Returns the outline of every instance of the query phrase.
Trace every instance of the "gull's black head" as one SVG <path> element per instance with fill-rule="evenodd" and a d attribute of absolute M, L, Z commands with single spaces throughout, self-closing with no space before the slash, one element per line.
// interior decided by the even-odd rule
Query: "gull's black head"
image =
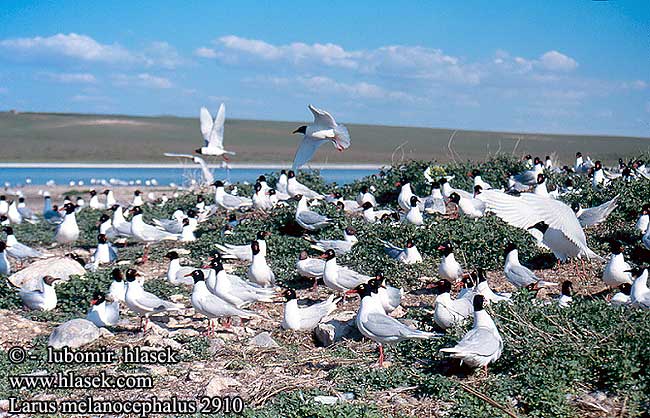
<path fill-rule="evenodd" d="M 440 185 L 441 186 L 446 183 L 447 183 L 447 179 L 444 177 L 443 177 L 439 179 L 438 182 Z"/>
<path fill-rule="evenodd" d="M 545 158 L 546 161 L 550 160 L 551 158 L 548 154 Z"/>
<path fill-rule="evenodd" d="M 471 177 L 481 176 L 479 175 L 481 175 L 481 171 L 477 169 L 473 169 L 471 172 Z"/>
<path fill-rule="evenodd" d="M 261 183 L 261 182 L 265 182 L 267 181 L 265 176 L 264 175 L 260 175 L 257 180 L 257 181 Z"/>
<path fill-rule="evenodd" d="M 258 182 L 256 182 L 254 186 L 255 193 L 256 192 L 260 192 L 262 189 L 262 185 Z"/>
<path fill-rule="evenodd" d="M 484 296 L 482 295 L 475 295 L 473 301 L 473 305 L 475 313 L 476 312 L 483 310 L 484 300 Z"/>
<path fill-rule="evenodd" d="M 292 170 L 290 170 L 287 175 L 288 178 L 295 178 L 295 176 L 296 176 L 294 171 Z"/>
<path fill-rule="evenodd" d="M 367 296 L 371 296 L 374 290 L 369 284 L 361 283 L 353 289 L 345 293 L 347 293 L 351 294 L 355 293 L 359 294 L 362 299 Z"/>
<path fill-rule="evenodd" d="M 0 240 L 0 252 L 4 252 L 6 248 L 6 243 L 4 241 Z"/>
<path fill-rule="evenodd" d="M 286 175 L 287 174 L 286 170 L 282 169 L 280 173 L 282 175 Z"/>
<path fill-rule="evenodd" d="M 562 284 L 561 293 L 562 295 L 567 296 L 572 296 L 573 287 L 572 286 L 572 282 L 568 280 L 565 280 Z"/>
<path fill-rule="evenodd" d="M 567 179 L 564 184 L 565 186 L 565 187 L 569 188 L 574 186 L 573 180 L 571 179 Z"/>
<path fill-rule="evenodd" d="M 368 202 L 364 202 L 362 206 L 363 211 L 364 210 L 367 210 L 373 207 L 372 203 Z"/>
<path fill-rule="evenodd" d="M 292 132 L 292 134 L 300 133 L 302 134 L 306 134 L 307 127 L 308 126 L 304 125 L 297 128 L 297 129 Z"/>
<path fill-rule="evenodd" d="M 460 196 L 458 193 L 454 192 L 449 196 L 449 200 L 454 203 L 459 204 L 460 200 Z"/>
<path fill-rule="evenodd" d="M 258 231 L 258 232 L 256 235 L 256 239 L 259 240 L 264 240 L 270 236 L 271 235 L 270 232 L 266 231 Z"/>
<path fill-rule="evenodd" d="M 121 282 L 124 278 L 122 271 L 118 268 L 114 268 L 111 272 L 111 276 L 113 280 L 117 282 Z"/>
<path fill-rule="evenodd" d="M 328 261 L 333 259 L 336 257 L 335 252 L 331 249 L 327 249 L 324 254 L 321 255 L 321 259 L 322 258 Z"/>
<path fill-rule="evenodd" d="M 3 229 L 6 234 L 9 235 L 13 235 L 13 228 L 10 226 L 5 226 Z"/>
<path fill-rule="evenodd" d="M 98 234 L 97 239 L 99 244 L 106 244 L 107 242 L 107 238 L 105 234 Z"/>
<path fill-rule="evenodd" d="M 110 219 L 110 218 L 107 214 L 103 214 L 100 216 L 99 223 L 100 224 L 102 224 Z"/>
<path fill-rule="evenodd" d="M 299 202 L 303 197 L 303 195 L 301 194 L 298 194 L 294 195 L 292 199 L 295 201 Z"/>
<path fill-rule="evenodd" d="M 602 169 L 602 162 L 600 160 L 596 160 L 598 161 L 595 161 L 594 166 L 595 166 L 595 170 L 599 170 Z"/>
<path fill-rule="evenodd" d="M 126 281 L 129 282 L 133 282 L 135 281 L 137 276 L 140 276 L 140 272 L 139 274 L 135 269 L 128 269 L 126 272 Z"/>
<path fill-rule="evenodd" d="M 582 153 L 581 152 L 577 152 L 576 154 L 576 158 L 578 158 L 582 157 Z"/>
<path fill-rule="evenodd" d="M 204 202 L 205 200 L 204 196 L 200 194 L 198 195 L 197 196 L 197 203 Z"/>
<path fill-rule="evenodd" d="M 645 268 L 644 267 L 636 266 L 638 267 L 634 267 L 629 270 L 626 270 L 626 272 L 629 272 L 635 279 L 642 275 Z"/>
<path fill-rule="evenodd" d="M 547 229 L 548 231 L 549 226 L 546 222 L 542 221 L 541 221 L 526 229 L 537 229 L 543 233 L 546 233 Z"/>
<path fill-rule="evenodd" d="M 453 252 L 453 247 L 451 243 L 450 242 L 446 242 L 438 246 L 438 250 L 439 250 L 442 256 L 447 256 Z"/>
<path fill-rule="evenodd" d="M 369 189 L 367 185 L 363 185 L 362 187 L 361 185 L 360 192 L 364 194 L 368 192 Z"/>
<path fill-rule="evenodd" d="M 414 242 L 412 238 L 408 238 L 410 239 L 407 239 L 406 244 L 406 248 L 411 248 L 415 246 Z"/>
<path fill-rule="evenodd" d="M 544 174 L 540 173 L 537 177 L 537 184 L 541 184 L 545 182 L 546 178 Z"/>
<path fill-rule="evenodd" d="M 411 208 L 412 207 L 417 207 L 419 200 L 417 196 L 411 196 L 410 201 Z"/>
<path fill-rule="evenodd" d="M 475 196 L 480 195 L 483 189 L 482 186 L 478 185 L 477 185 L 475 186 L 474 187 L 474 192 Z"/>
<path fill-rule="evenodd" d="M 276 194 L 276 190 L 273 188 L 269 188 L 267 192 L 268 194 L 268 195 L 272 196 Z"/>
<path fill-rule="evenodd" d="M 118 210 L 120 207 L 120 205 L 119 204 L 115 204 L 110 207 L 110 210 L 114 212 Z"/>
<path fill-rule="evenodd" d="M 622 293 L 628 296 L 630 295 L 631 291 L 631 284 L 627 283 L 623 283 L 618 287 Z"/>
<path fill-rule="evenodd" d="M 508 243 L 505 248 L 504 251 L 504 255 L 506 256 L 512 251 L 517 249 L 517 246 L 513 243 Z"/>
<path fill-rule="evenodd" d="M 178 253 L 175 251 L 169 251 L 164 257 L 169 259 L 170 260 L 178 259 L 180 258 Z"/>
<path fill-rule="evenodd" d="M 612 254 L 613 254 L 617 255 L 622 253 L 624 250 L 624 248 L 621 242 L 616 240 L 615 240 L 610 243 L 610 247 Z"/>
<path fill-rule="evenodd" d="M 195 218 L 197 216 L 197 212 L 193 209 L 189 209 L 187 212 L 188 219 L 189 218 Z"/>
<path fill-rule="evenodd" d="M 205 277 L 203 271 L 199 269 L 196 269 L 190 274 L 193 279 L 195 284 L 201 281 L 205 281 Z"/>
<path fill-rule="evenodd" d="M 574 202 L 572 203 L 571 204 L 571 208 L 575 214 L 576 213 L 581 209 L 580 203 L 578 202 Z"/>
<path fill-rule="evenodd" d="M 260 253 L 260 252 L 259 242 L 255 240 L 252 241 L 251 242 L 251 248 L 253 255 L 256 255 Z"/>
<path fill-rule="evenodd" d="M 299 256 L 299 260 L 305 260 L 309 258 L 308 252 L 304 250 L 300 252 Z"/>
<path fill-rule="evenodd" d="M 134 193 L 135 196 L 139 196 L 143 193 L 139 190 L 135 190 Z"/>
<path fill-rule="evenodd" d="M 485 282 L 487 279 L 486 273 L 484 268 L 477 268 L 476 272 L 477 274 L 478 283 Z"/>
<path fill-rule="evenodd" d="M 218 180 L 216 181 L 212 184 L 212 185 L 218 188 L 219 187 L 224 187 L 224 183 L 222 181 Z"/>
<path fill-rule="evenodd" d="M 140 206 L 136 206 L 132 208 L 131 211 L 134 216 L 142 214 L 142 210 Z"/>
<path fill-rule="evenodd" d="M 233 222 L 237 220 L 236 215 L 235 213 L 231 213 L 228 217 L 228 221 L 231 222 Z"/>
<path fill-rule="evenodd" d="M 92 189 L 94 190 L 90 190 L 90 192 L 89 192 L 91 197 L 93 197 L 97 195 L 97 194 L 96 190 Z"/>
<path fill-rule="evenodd" d="M 433 191 L 435 189 L 440 189 L 440 183 L 437 181 L 433 181 L 435 182 L 431 183 L 431 191 Z"/>
<path fill-rule="evenodd" d="M 534 162 L 535 165 L 541 164 L 542 162 L 540 158 L 539 157 L 535 157 Z"/>
<path fill-rule="evenodd" d="M 189 218 L 184 218 L 182 222 L 182 225 L 185 226 L 189 226 L 190 224 Z"/>
<path fill-rule="evenodd" d="M 357 232 L 355 228 L 350 226 L 347 226 L 344 231 L 349 236 L 355 236 Z"/>
<path fill-rule="evenodd" d="M 22 197 L 19 197 L 18 201 L 19 203 L 23 203 L 25 202 L 25 198 L 21 196 Z"/>
<path fill-rule="evenodd" d="M 294 289 L 286 289 L 282 294 L 283 298 L 284 297 L 287 302 L 289 301 L 297 298 L 296 293 Z"/>
<path fill-rule="evenodd" d="M 75 209 L 78 207 L 74 204 L 70 203 L 66 203 L 63 208 L 63 209 L 66 213 L 67 214 L 71 214 L 75 212 Z"/>
<path fill-rule="evenodd" d="M 451 282 L 445 279 L 441 279 L 434 284 L 435 293 L 439 295 L 442 294 L 451 292 L 452 286 Z"/>
<path fill-rule="evenodd" d="M 91 307 L 92 306 L 99 305 L 105 302 L 106 301 L 104 293 L 100 292 L 101 291 L 97 291 L 93 293 L 93 297 L 90 302 Z"/>
<path fill-rule="evenodd" d="M 107 189 L 103 191 L 102 194 L 107 195 L 111 192 L 109 191 L 111 190 Z"/>
<path fill-rule="evenodd" d="M 218 258 L 212 258 L 210 261 L 210 267 L 217 273 L 218 273 L 223 270 L 224 270 L 224 267 L 221 259 L 220 257 Z"/>

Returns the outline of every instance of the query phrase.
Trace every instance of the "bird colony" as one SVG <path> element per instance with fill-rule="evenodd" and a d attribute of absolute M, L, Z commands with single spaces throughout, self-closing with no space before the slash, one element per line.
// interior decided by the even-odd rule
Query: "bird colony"
<path fill-rule="evenodd" d="M 397 412 L 423 416 L 428 402 L 444 401 L 434 409 L 452 414 L 574 416 L 584 411 L 637 412 L 648 406 L 649 372 L 632 368 L 613 369 L 621 357 L 643 369 L 648 354 L 636 345 L 648 340 L 650 290 L 647 285 L 650 256 L 650 170 L 639 156 L 608 167 L 577 152 L 575 161 L 562 166 L 549 157 L 495 155 L 486 162 L 438 164 L 421 160 L 396 164 L 349 185 L 324 184 L 317 173 L 297 170 L 328 140 L 341 152 L 350 146 L 350 133 L 325 111 L 309 106 L 315 121 L 294 131 L 303 135 L 292 169 L 261 175 L 250 184 L 230 184 L 214 177 L 204 159 L 192 154 L 165 154 L 171 157 L 189 158 L 202 167 L 203 186 L 163 202 L 149 201 L 136 193 L 130 201 L 117 201 L 112 192 L 89 192 L 90 205 L 83 206 L 45 194 L 42 212 L 29 209 L 23 197 L 0 195 L 0 213 L 4 235 L 0 245 L 0 275 L 4 276 L 3 307 L 52 326 L 80 317 L 110 332 L 92 345 L 161 343 L 151 336 L 178 336 L 172 343 L 180 351 L 206 343 L 202 364 L 230 355 L 230 366 L 215 371 L 243 370 L 241 355 L 252 343 L 277 354 L 257 356 L 253 382 L 275 372 L 264 365 L 271 362 L 304 375 L 275 393 L 252 389 L 246 401 L 256 407 L 272 401 L 303 404 L 305 414 L 320 415 L 332 396 L 340 414 L 360 412 L 357 407 L 389 392 L 410 406 Z M 206 143 L 195 154 L 228 158 L 236 154 L 223 148 L 225 108 L 222 104 L 213 120 L 207 108 L 200 109 L 200 128 Z M 370 411 L 381 416 L 395 411 L 374 404 Z M 194 363 L 188 359 L 189 376 Z"/>

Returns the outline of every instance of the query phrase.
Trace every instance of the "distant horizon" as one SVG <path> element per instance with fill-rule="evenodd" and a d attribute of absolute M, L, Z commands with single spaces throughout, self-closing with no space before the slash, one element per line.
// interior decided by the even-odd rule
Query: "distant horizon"
<path fill-rule="evenodd" d="M 510 130 L 488 129 L 475 129 L 456 127 L 430 126 L 399 124 L 379 124 L 342 121 L 339 122 L 347 125 L 368 126 L 417 129 L 427 129 L 451 131 L 476 132 L 517 135 L 517 134 L 549 136 L 588 137 L 627 138 L 650 139 L 650 133 L 648 136 L 634 135 L 620 135 L 595 132 L 587 133 L 551 132 L 528 131 L 524 130 L 516 131 Z M 196 119 L 198 124 L 198 115 L 195 117 L 185 115 L 169 114 L 138 114 L 116 113 L 103 113 L 99 112 L 95 113 L 73 112 L 47 111 L 24 110 L 16 109 L 0 109 L 0 113 L 10 113 L 15 111 L 19 114 L 34 114 L 70 116 L 82 116 L 86 117 L 99 116 L 107 116 L 131 118 L 161 118 Z M 226 119 L 226 123 L 230 120 L 237 121 L 241 121 L 291 123 L 301 124 L 310 120 L 290 120 L 276 119 L 254 118 L 244 118 L 232 117 Z"/>

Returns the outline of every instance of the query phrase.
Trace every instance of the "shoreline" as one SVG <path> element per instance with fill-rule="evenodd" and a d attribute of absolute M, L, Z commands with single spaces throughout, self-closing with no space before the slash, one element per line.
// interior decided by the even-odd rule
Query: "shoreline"
<path fill-rule="evenodd" d="M 83 162 L 53 163 L 26 162 L 24 163 L 0 163 L 0 168 L 51 168 L 55 169 L 60 168 L 71 168 L 75 169 L 96 168 L 116 168 L 114 169 L 129 168 L 160 169 L 178 169 L 192 167 L 200 168 L 195 164 L 183 163 L 87 163 Z M 304 168 L 308 169 L 329 170 L 378 170 L 390 164 L 312 164 Z M 229 169 L 287 169 L 291 167 L 291 163 L 231 163 Z M 223 168 L 221 164 L 208 164 L 209 168 L 214 169 L 218 169 Z"/>

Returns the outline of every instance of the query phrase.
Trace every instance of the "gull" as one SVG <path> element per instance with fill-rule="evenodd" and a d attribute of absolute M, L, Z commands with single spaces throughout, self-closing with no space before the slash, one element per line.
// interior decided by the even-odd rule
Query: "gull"
<path fill-rule="evenodd" d="M 244 261 L 251 262 L 253 258 L 253 255 L 250 244 L 239 245 L 225 244 L 215 244 L 216 247 L 222 258 L 227 259 L 237 259 Z M 267 231 L 259 231 L 255 236 L 260 248 L 260 253 L 264 256 L 266 256 L 267 245 L 266 240 L 271 234 Z"/>
<path fill-rule="evenodd" d="M 642 237 L 642 242 L 646 249 L 650 250 L 650 227 L 648 227 L 645 234 Z"/>
<path fill-rule="evenodd" d="M 382 220 L 391 218 L 395 219 L 399 219 L 399 216 L 394 212 L 390 210 L 383 209 L 375 210 L 373 206 L 370 202 L 365 202 L 362 206 L 363 212 L 363 216 L 366 221 L 371 223 L 375 223 Z"/>
<path fill-rule="evenodd" d="M 135 190 L 134 193 L 133 199 L 131 205 L 131 206 L 136 207 L 142 206 L 144 203 L 142 197 L 142 192 L 139 190 Z"/>
<path fill-rule="evenodd" d="M 331 295 L 326 300 L 304 307 L 300 307 L 296 295 L 295 290 L 291 289 L 287 289 L 283 294 L 286 300 L 284 307 L 283 319 L 280 326 L 284 329 L 299 330 L 312 330 L 320 323 L 322 319 L 334 311 L 338 302 L 342 299 Z"/>
<path fill-rule="evenodd" d="M 237 196 L 230 194 L 225 191 L 225 187 L 223 182 L 217 179 L 212 185 L 216 187 L 215 198 L 215 202 L 217 206 L 224 209 L 229 210 L 243 209 L 251 207 L 253 203 L 251 199 L 245 197 Z"/>
<path fill-rule="evenodd" d="M 85 203 L 84 199 L 80 196 L 78 197 L 77 197 L 75 202 L 76 208 L 76 212 L 78 213 L 85 207 Z M 103 207 L 102 208 L 103 210 Z"/>
<path fill-rule="evenodd" d="M 649 229 L 650 221 L 650 203 L 648 204 L 644 204 L 640 213 L 637 221 L 635 227 L 642 235 Z"/>
<path fill-rule="evenodd" d="M 629 264 L 625 261 L 623 252 L 624 248 L 619 241 L 611 241 L 610 246 L 612 255 L 604 268 L 602 276 L 603 281 L 608 287 L 613 288 L 618 287 L 623 284 L 632 284 L 632 277 L 630 273 L 631 268 Z"/>
<path fill-rule="evenodd" d="M 182 222 L 182 226 L 183 224 L 180 240 L 182 242 L 191 242 L 196 241 L 196 237 L 194 234 L 195 226 L 191 225 L 190 220 L 189 218 L 185 218 Z"/>
<path fill-rule="evenodd" d="M 215 180 L 213 175 L 207 164 L 203 158 L 189 154 L 168 153 L 164 153 L 165 156 L 170 157 L 174 157 L 191 159 L 194 163 L 199 165 L 201 169 L 203 178 L 203 184 L 208 185 L 212 184 Z M 200 150 L 197 150 L 198 153 L 201 153 Z"/>
<path fill-rule="evenodd" d="M 574 167 L 575 172 L 579 174 L 583 174 L 588 172 L 594 165 L 590 158 L 588 156 L 586 160 L 586 162 L 583 158 L 583 156 L 581 152 L 577 152 L 576 155 L 576 159 Z"/>
<path fill-rule="evenodd" d="M 21 261 L 24 259 L 33 258 L 47 258 L 53 256 L 50 254 L 45 254 L 19 242 L 14 235 L 13 228 L 9 226 L 5 226 L 3 229 L 6 234 L 6 251 L 8 255 Z"/>
<path fill-rule="evenodd" d="M 119 301 L 116 300 L 111 302 L 107 302 L 105 295 L 101 292 L 95 292 L 91 301 L 90 300 L 91 307 L 87 314 L 86 319 L 92 322 L 98 327 L 111 327 L 117 325 L 120 319 L 119 306 Z"/>
<path fill-rule="evenodd" d="M 4 195 L 0 195 L 0 216 L 5 215 L 7 215 L 9 209 L 9 205 L 6 199 L 6 196 Z"/>
<path fill-rule="evenodd" d="M 130 221 L 126 221 L 124 217 L 124 212 L 121 206 L 116 204 L 111 207 L 111 209 L 113 212 L 112 224 L 112 228 L 107 231 L 106 233 L 108 237 L 115 237 L 120 236 L 125 237 L 129 237 L 133 236 L 132 231 L 132 225 Z"/>
<path fill-rule="evenodd" d="M 424 204 L 424 212 L 430 214 L 438 213 L 441 214 L 446 214 L 446 205 L 440 187 L 440 183 L 437 181 L 433 181 L 431 184 L 431 194 L 425 199 Z"/>
<path fill-rule="evenodd" d="M 314 285 L 313 287 L 316 291 L 318 284 L 318 279 L 323 277 L 326 262 L 321 259 L 313 258 L 309 257 L 307 251 L 301 251 L 299 255 L 298 259 L 296 263 L 296 269 L 298 273 L 301 277 L 310 278 L 314 279 Z"/>
<path fill-rule="evenodd" d="M 105 209 L 109 209 L 118 202 L 115 199 L 113 191 L 109 189 L 106 189 L 102 192 L 105 196 Z"/>
<path fill-rule="evenodd" d="M 397 183 L 397 187 L 401 187 L 397 200 L 399 206 L 403 211 L 407 212 L 411 210 L 413 197 L 417 197 L 416 198 L 419 203 L 419 198 L 413 193 L 410 182 L 410 181 L 403 179 Z M 418 203 L 419 207 L 423 204 Z"/>
<path fill-rule="evenodd" d="M 360 206 L 367 202 L 371 203 L 373 206 L 377 206 L 377 204 L 376 200 L 374 196 L 369 190 L 370 190 L 368 186 L 367 185 L 363 185 L 360 189 L 360 191 L 356 198 L 356 203 Z"/>
<path fill-rule="evenodd" d="M 105 208 L 105 204 L 104 206 L 99 200 L 96 190 L 95 191 L 94 189 L 89 192 L 91 197 L 89 203 L 89 207 L 92 209 L 100 210 Z"/>
<path fill-rule="evenodd" d="M 442 258 L 438 270 L 438 274 L 441 278 L 449 281 L 455 283 L 464 277 L 464 272 L 461 266 L 456 260 L 453 251 L 453 245 L 449 242 L 441 244 L 438 248 L 442 256 Z"/>
<path fill-rule="evenodd" d="M 413 239 L 409 238 L 406 243 L 405 248 L 398 247 L 391 243 L 380 239 L 379 241 L 384 245 L 384 250 L 390 257 L 399 261 L 405 264 L 413 264 L 418 263 L 422 261 L 422 257 L 420 253 L 414 243 Z"/>
<path fill-rule="evenodd" d="M 73 203 L 68 203 L 64 205 L 63 210 L 65 213 L 62 222 L 57 227 L 55 237 L 56 241 L 61 244 L 70 244 L 74 242 L 79 238 L 80 232 L 76 219 L 75 211 L 76 207 Z"/>
<path fill-rule="evenodd" d="M 204 274 L 202 270 L 197 269 L 188 275 L 193 278 L 194 284 L 190 300 L 192 305 L 197 312 L 205 315 L 208 319 L 208 329 L 207 333 L 210 334 L 214 332 L 214 327 L 212 321 L 215 318 L 229 318 L 226 328 L 230 326 L 230 318 L 235 317 L 243 318 L 247 319 L 259 317 L 259 315 L 251 311 L 240 309 L 210 292 L 206 286 Z"/>
<path fill-rule="evenodd" d="M 546 183 L 546 177 L 543 173 L 539 173 L 537 177 L 536 184 L 533 189 L 533 193 L 541 197 L 550 198 L 551 196 L 548 191 Z"/>
<path fill-rule="evenodd" d="M 9 206 L 7 213 L 7 217 L 8 217 L 10 223 L 15 224 L 21 224 L 23 220 L 23 216 L 20 213 L 18 209 L 16 201 L 12 201 Z"/>
<path fill-rule="evenodd" d="M 334 192 L 334 193 L 325 197 L 327 202 L 333 204 L 338 208 L 343 211 L 347 213 L 355 213 L 361 210 L 359 205 L 356 200 L 351 200 L 343 199 L 341 192 Z"/>
<path fill-rule="evenodd" d="M 116 267 L 111 272 L 112 281 L 108 291 L 108 296 L 113 300 L 121 302 L 125 302 L 126 285 L 122 271 Z"/>
<path fill-rule="evenodd" d="M 449 197 L 449 201 L 454 203 L 458 205 L 463 214 L 472 219 L 476 219 L 484 216 L 485 214 L 486 206 L 484 202 L 476 198 L 470 198 L 464 197 L 453 191 Z M 480 186 L 475 187 L 479 188 Z M 479 190 L 480 195 L 480 189 Z"/>
<path fill-rule="evenodd" d="M 286 194 L 290 196 L 288 190 L 288 178 L 286 170 L 282 169 L 284 170 L 281 170 L 280 174 L 276 183 L 276 190 L 280 193 Z"/>
<path fill-rule="evenodd" d="M 288 200 L 291 196 L 287 192 L 287 183 L 288 181 L 285 170 L 281 171 L 285 174 L 281 174 L 276 184 L 276 188 L 271 188 L 267 183 L 265 175 L 260 175 L 257 180 L 261 185 L 263 190 L 267 192 L 270 196 L 270 200 L 272 201 L 273 205 L 279 200 L 283 201 Z M 283 183 L 282 192 L 280 189 L 280 183 Z"/>
<path fill-rule="evenodd" d="M 406 214 L 403 219 L 409 223 L 414 224 L 412 225 L 420 226 L 424 224 L 424 221 L 421 210 L 421 203 L 418 197 L 413 194 L 410 198 L 410 208 Z"/>
<path fill-rule="evenodd" d="M 9 276 L 11 273 L 11 266 L 7 257 L 7 252 L 6 250 L 7 246 L 5 242 L 1 240 L 0 241 L 0 275 Z"/>
<path fill-rule="evenodd" d="M 24 196 L 20 196 L 17 205 L 17 209 L 23 219 L 31 223 L 38 223 L 38 219 L 30 208 L 26 205 Z"/>
<path fill-rule="evenodd" d="M 263 287 L 245 280 L 240 277 L 226 272 L 220 259 L 214 257 L 209 264 L 211 268 L 208 275 L 205 280 L 208 290 L 213 294 L 239 308 L 243 308 L 257 302 L 273 302 L 275 294 L 274 288 Z"/>
<path fill-rule="evenodd" d="M 484 268 L 479 268 L 475 272 L 470 273 L 470 279 L 476 283 L 471 292 L 466 296 L 474 295 L 478 294 L 483 296 L 486 303 L 497 303 L 503 301 L 509 301 L 511 297 L 510 293 L 495 292 L 490 288 Z"/>
<path fill-rule="evenodd" d="M 168 232 L 178 234 L 182 232 L 182 222 L 185 217 L 185 213 L 181 209 L 177 209 L 171 216 L 171 219 L 152 219 L 153 224 L 159 229 L 164 230 Z"/>
<path fill-rule="evenodd" d="M 221 156 L 225 161 L 229 161 L 227 155 L 236 155 L 235 152 L 225 150 L 223 147 L 224 132 L 225 116 L 225 106 L 222 102 L 214 119 L 212 117 L 209 111 L 205 107 L 201 107 L 200 112 L 200 125 L 201 133 L 205 142 L 204 146 L 195 150 L 196 153 L 204 155 Z"/>
<path fill-rule="evenodd" d="M 470 174 L 470 177 L 473 178 L 473 185 L 476 186 L 481 186 L 481 188 L 485 190 L 492 189 L 493 187 L 488 183 L 483 180 L 482 179 L 482 175 L 481 171 L 477 169 L 473 169 Z"/>
<path fill-rule="evenodd" d="M 453 285 L 447 280 L 443 279 L 433 285 L 437 293 L 434 305 L 434 321 L 439 327 L 445 330 L 461 323 L 473 314 L 473 306 L 471 300 L 467 298 L 461 298 L 453 299 L 450 293 Z"/>
<path fill-rule="evenodd" d="M 631 304 L 631 288 L 632 288 L 631 284 L 624 283 L 619 286 L 620 292 L 617 293 L 611 298 L 610 303 L 615 306 L 625 306 Z"/>
<path fill-rule="evenodd" d="M 648 275 L 648 269 L 638 267 L 630 270 L 631 275 L 634 279 L 631 289 L 630 297 L 631 301 L 631 306 L 649 309 L 650 307 L 650 290 L 647 285 Z"/>
<path fill-rule="evenodd" d="M 337 256 L 341 256 L 350 252 L 354 246 L 354 245 L 358 243 L 358 239 L 356 235 L 356 230 L 352 227 L 346 227 L 343 231 L 344 240 L 314 240 L 311 247 L 322 252 L 324 252 L 329 249 L 333 249 Z"/>
<path fill-rule="evenodd" d="M 126 272 L 127 287 L 125 295 L 125 303 L 129 309 L 145 319 L 141 323 L 143 331 L 146 331 L 149 320 L 151 314 L 182 310 L 182 305 L 163 300 L 151 293 L 144 290 L 137 279 L 140 275 L 135 269 L 128 269 Z"/>
<path fill-rule="evenodd" d="M 298 203 L 295 214 L 295 220 L 301 227 L 309 231 L 315 231 L 322 229 L 331 225 L 332 220 L 309 209 L 307 203 L 307 198 L 302 195 L 298 194 L 293 196 L 294 201 L 295 199 Z"/>
<path fill-rule="evenodd" d="M 101 234 L 107 234 L 108 232 L 112 227 L 112 223 L 111 219 L 107 214 L 103 213 L 100 217 L 100 218 L 96 224 L 98 226 L 100 235 Z"/>
<path fill-rule="evenodd" d="M 305 125 L 301 126 L 292 132 L 294 134 L 299 133 L 303 134 L 303 138 L 296 152 L 291 170 L 296 170 L 310 161 L 316 151 L 321 145 L 327 141 L 331 141 L 339 152 L 348 148 L 351 142 L 348 130 L 344 125 L 338 124 L 332 116 L 326 111 L 317 108 L 311 105 L 307 106 L 314 116 L 314 122 L 310 125 Z"/>
<path fill-rule="evenodd" d="M 28 290 L 20 288 L 19 295 L 22 301 L 23 305 L 32 310 L 43 311 L 51 311 L 57 306 L 57 296 L 53 284 L 56 281 L 61 279 L 47 275 L 41 279 L 41 289 Z"/>
<path fill-rule="evenodd" d="M 453 193 L 456 193 L 462 197 L 469 199 L 475 197 L 470 193 L 464 190 L 452 188 L 447 178 L 443 177 L 438 180 L 441 190 L 442 195 L 446 198 L 450 198 Z"/>
<path fill-rule="evenodd" d="M 95 266 L 95 270 L 100 264 L 109 264 L 115 261 L 118 257 L 116 249 L 109 243 L 105 234 L 99 234 L 97 237 L 98 243 L 95 251 L 91 257 L 91 265 Z"/>
<path fill-rule="evenodd" d="M 590 208 L 583 209 L 578 202 L 574 202 L 571 206 L 580 224 L 583 228 L 596 225 L 606 220 L 606 219 L 613 211 L 617 206 L 618 196 L 617 194 L 614 198 L 598 206 Z"/>
<path fill-rule="evenodd" d="M 504 252 L 505 256 L 504 273 L 508 281 L 517 288 L 538 289 L 545 287 L 556 286 L 556 283 L 541 280 L 528 268 L 520 264 L 518 256 L 518 250 L 515 244 L 511 243 L 506 245 Z"/>
<path fill-rule="evenodd" d="M 486 202 L 487 208 L 507 223 L 513 226 L 524 229 L 537 228 L 543 233 L 542 242 L 547 245 L 560 261 L 565 261 L 570 258 L 577 257 L 595 258 L 601 260 L 603 259 L 588 248 L 585 235 L 579 222 L 572 209 L 561 201 L 540 197 L 530 193 L 524 193 L 518 196 L 512 196 L 504 193 L 488 190 L 481 193 L 479 198 Z"/>
<path fill-rule="evenodd" d="M 512 177 L 515 182 L 528 186 L 532 186 L 536 184 L 539 174 L 543 173 L 544 166 L 539 157 L 535 157 L 533 167 L 530 169 L 520 173 L 513 176 Z"/>
<path fill-rule="evenodd" d="M 383 367 L 384 357 L 383 345 L 390 343 L 397 343 L 401 341 L 412 339 L 430 339 L 439 337 L 440 334 L 413 329 L 386 314 L 380 299 L 374 294 L 374 290 L 363 282 L 347 293 L 358 293 L 361 298 L 361 304 L 356 316 L 356 325 L 362 335 L 377 343 L 379 347 L 379 367 Z"/>
<path fill-rule="evenodd" d="M 251 243 L 251 249 L 253 256 L 252 261 L 247 271 L 247 277 L 254 283 L 264 287 L 269 287 L 275 285 L 275 275 L 269 266 L 266 261 L 265 255 L 261 254 L 259 243 L 254 240 Z"/>
<path fill-rule="evenodd" d="M 379 299 L 386 313 L 390 313 L 399 307 L 404 291 L 403 289 L 394 287 L 386 284 L 385 277 L 381 271 L 376 273 L 375 277 L 368 281 L 368 286 L 376 293 L 375 297 Z"/>
<path fill-rule="evenodd" d="M 367 283 L 372 277 L 358 273 L 346 267 L 339 267 L 336 261 L 336 256 L 333 250 L 329 249 L 320 257 L 326 260 L 323 276 L 323 281 L 326 286 L 334 291 L 343 292 L 353 289 L 362 283 Z"/>
<path fill-rule="evenodd" d="M 196 268 L 188 266 L 181 266 L 180 261 L 180 257 L 177 251 L 169 251 L 164 257 L 170 260 L 167 269 L 166 277 L 170 283 L 176 285 L 180 284 L 191 285 L 194 283 L 194 279 L 189 279 L 187 275 L 192 273 Z"/>
<path fill-rule="evenodd" d="M 322 199 L 325 197 L 319 193 L 314 191 L 301 183 L 297 181 L 295 173 L 293 170 L 288 172 L 287 189 L 287 193 L 292 197 L 299 195 L 304 196 L 310 199 Z"/>
<path fill-rule="evenodd" d="M 568 307 L 573 301 L 572 295 L 573 291 L 573 286 L 571 281 L 566 280 L 562 283 L 561 294 L 557 299 L 558 307 L 563 308 Z"/>
<path fill-rule="evenodd" d="M 139 206 L 135 206 L 132 210 L 133 216 L 131 222 L 131 230 L 134 238 L 145 243 L 144 253 L 142 258 L 145 263 L 148 258 L 148 251 L 150 243 L 156 243 L 165 240 L 179 240 L 179 235 L 166 232 L 144 222 L 143 217 L 142 210 Z"/>
<path fill-rule="evenodd" d="M 257 210 L 266 211 L 273 208 L 273 204 L 269 195 L 269 189 L 264 189 L 261 183 L 257 182 L 254 186 L 254 193 L 252 197 L 252 201 L 253 207 Z"/>
<path fill-rule="evenodd" d="M 474 321 L 473 328 L 465 334 L 463 338 L 453 347 L 440 349 L 441 352 L 448 353 L 453 357 L 461 360 L 461 364 L 464 363 L 471 367 L 484 367 L 486 371 L 488 364 L 498 360 L 503 350 L 503 341 L 493 320 L 483 307 L 484 299 L 483 295 L 475 295 L 473 300 L 474 316 Z"/>

